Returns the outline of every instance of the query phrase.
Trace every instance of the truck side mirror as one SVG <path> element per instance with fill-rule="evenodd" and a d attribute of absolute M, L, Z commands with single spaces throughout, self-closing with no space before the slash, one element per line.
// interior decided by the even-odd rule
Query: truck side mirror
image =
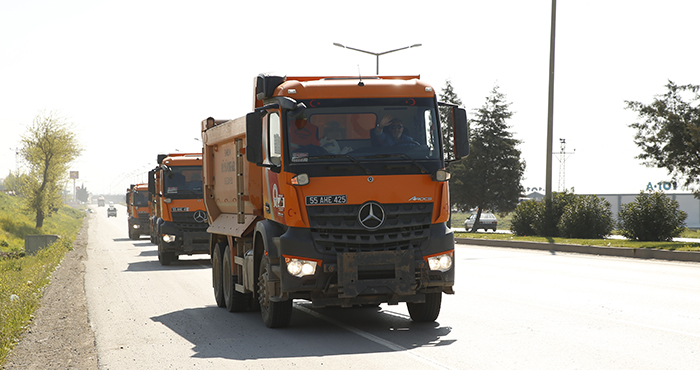
<path fill-rule="evenodd" d="M 469 131 L 466 110 L 464 109 L 455 107 L 453 110 L 454 119 L 453 120 L 454 148 L 455 152 L 455 159 L 459 159 L 468 156 L 470 151 L 469 144 Z"/>
<path fill-rule="evenodd" d="M 152 194 L 155 194 L 155 185 L 154 170 L 152 170 L 148 172 L 148 192 Z"/>
<path fill-rule="evenodd" d="M 263 161 L 263 151 L 262 142 L 263 144 L 262 135 L 263 137 L 262 128 L 262 114 L 259 110 L 254 112 L 248 113 L 246 117 L 246 157 L 248 161 L 257 165 L 262 165 Z"/>

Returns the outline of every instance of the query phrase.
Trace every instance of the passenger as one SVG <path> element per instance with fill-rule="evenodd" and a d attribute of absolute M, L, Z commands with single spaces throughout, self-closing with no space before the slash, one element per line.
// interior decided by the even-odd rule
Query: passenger
<path fill-rule="evenodd" d="M 370 131 L 370 135 L 374 146 L 391 146 L 401 142 L 415 142 L 409 135 L 403 135 L 404 127 L 401 120 L 390 115 L 385 115 L 375 128 Z"/>
<path fill-rule="evenodd" d="M 293 123 L 289 125 L 289 139 L 290 147 L 292 151 L 308 145 L 320 146 L 318 135 L 318 129 L 315 125 L 307 123 L 307 120 L 295 120 Z"/>

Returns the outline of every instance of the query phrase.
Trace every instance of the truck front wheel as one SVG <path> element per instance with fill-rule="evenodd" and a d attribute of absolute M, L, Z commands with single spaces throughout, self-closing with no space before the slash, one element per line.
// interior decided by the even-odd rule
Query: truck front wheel
<path fill-rule="evenodd" d="M 222 267 L 223 269 L 221 246 L 222 243 L 217 243 L 215 247 L 214 251 L 211 257 L 212 265 L 212 280 L 214 292 L 215 299 L 218 307 L 226 307 L 224 296 L 223 287 L 223 278 Z"/>
<path fill-rule="evenodd" d="M 238 292 L 235 288 L 235 284 L 238 276 L 232 275 L 231 266 L 231 251 L 229 246 L 227 246 L 224 252 L 223 258 L 222 275 L 222 285 L 225 305 L 229 312 L 241 312 L 247 310 L 249 304 L 250 295 Z"/>
<path fill-rule="evenodd" d="M 260 266 L 260 274 L 258 278 L 258 299 L 260 304 L 260 308 L 263 320 L 266 326 L 270 328 L 278 328 L 288 326 L 291 320 L 292 310 L 292 299 L 276 302 L 269 299 L 273 293 L 269 289 L 271 277 L 270 264 L 269 260 L 267 256 L 263 256 Z"/>
<path fill-rule="evenodd" d="M 439 314 L 441 306 L 441 301 L 442 293 L 427 293 L 426 298 L 424 303 L 415 303 L 407 302 L 407 306 L 411 319 L 416 322 L 432 322 L 436 320 Z"/>
<path fill-rule="evenodd" d="M 173 259 L 171 255 L 173 253 L 165 252 L 163 247 L 162 245 L 163 241 L 159 241 L 158 244 L 158 259 L 161 264 L 161 265 L 165 266 L 170 265 Z"/>

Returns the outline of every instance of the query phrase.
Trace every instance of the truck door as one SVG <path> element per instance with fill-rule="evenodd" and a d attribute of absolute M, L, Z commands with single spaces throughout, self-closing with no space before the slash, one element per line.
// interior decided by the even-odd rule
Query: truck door
<path fill-rule="evenodd" d="M 265 139 L 263 140 L 265 161 L 271 165 L 264 168 L 263 175 L 263 180 L 265 188 L 264 195 L 264 199 L 265 217 L 273 220 L 277 222 L 284 223 L 284 196 L 280 182 L 280 175 L 282 163 L 282 125 L 280 112 L 277 110 L 272 110 L 263 118 L 263 131 Z"/>

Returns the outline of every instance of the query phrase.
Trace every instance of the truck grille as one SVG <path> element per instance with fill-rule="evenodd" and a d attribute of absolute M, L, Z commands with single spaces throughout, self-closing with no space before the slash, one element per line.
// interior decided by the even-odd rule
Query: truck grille
<path fill-rule="evenodd" d="M 206 213 L 204 213 L 205 221 L 200 223 L 195 221 L 195 212 L 173 212 L 172 214 L 173 222 L 177 227 L 184 231 L 206 231 L 209 225 L 206 221 Z"/>
<path fill-rule="evenodd" d="M 385 219 L 382 225 L 375 230 L 368 230 L 359 223 L 358 215 L 361 205 L 345 205 L 307 206 L 312 237 L 319 252 L 324 253 L 340 253 L 366 251 L 376 251 L 405 250 L 411 248 L 420 249 L 427 242 L 432 218 L 433 203 L 410 203 L 406 204 L 383 204 Z"/>

